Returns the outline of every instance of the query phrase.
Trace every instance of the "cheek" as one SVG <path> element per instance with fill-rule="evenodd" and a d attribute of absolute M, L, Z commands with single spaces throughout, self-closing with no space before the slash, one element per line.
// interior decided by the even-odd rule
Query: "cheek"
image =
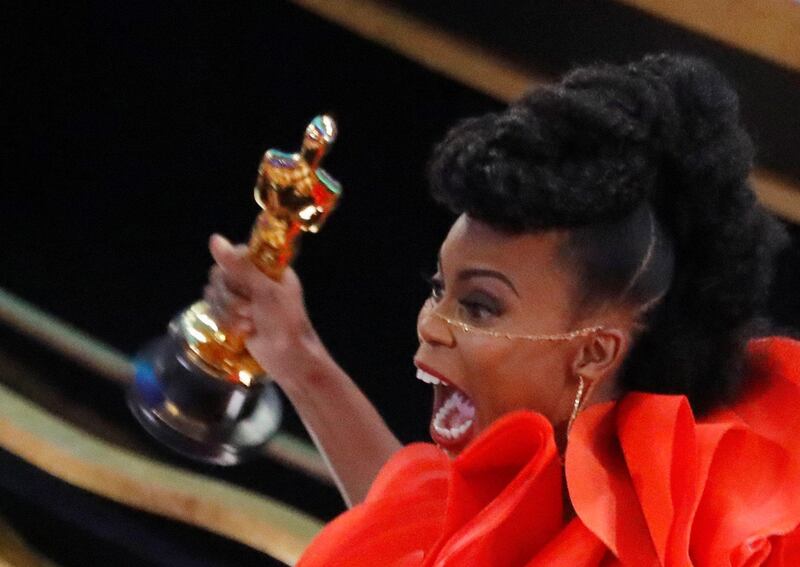
<path fill-rule="evenodd" d="M 557 348 L 539 344 L 519 345 L 508 341 L 476 349 L 473 367 L 468 371 L 471 393 L 475 400 L 480 419 L 486 425 L 508 412 L 521 409 L 529 409 L 541 413 L 552 422 L 558 420 L 565 388 L 566 373 L 563 353 Z"/>

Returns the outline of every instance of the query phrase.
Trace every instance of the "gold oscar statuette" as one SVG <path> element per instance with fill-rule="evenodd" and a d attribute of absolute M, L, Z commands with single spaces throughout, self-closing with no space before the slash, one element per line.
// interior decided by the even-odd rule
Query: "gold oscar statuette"
<path fill-rule="evenodd" d="M 129 407 L 144 428 L 164 444 L 189 457 L 218 464 L 234 464 L 256 453 L 277 429 L 281 418 L 281 403 L 274 385 L 245 347 L 245 337 L 221 324 L 206 301 L 198 301 L 170 321 L 167 335 L 147 345 L 136 358 L 136 378 L 128 393 Z M 304 232 L 317 233 L 338 201 L 342 186 L 319 166 L 336 137 L 337 129 L 332 117 L 322 115 L 314 118 L 308 126 L 299 153 L 287 153 L 272 149 L 266 152 L 259 167 L 254 192 L 255 199 L 262 210 L 255 222 L 248 245 L 250 258 L 260 271 L 276 280 L 293 258 L 298 237 Z"/>

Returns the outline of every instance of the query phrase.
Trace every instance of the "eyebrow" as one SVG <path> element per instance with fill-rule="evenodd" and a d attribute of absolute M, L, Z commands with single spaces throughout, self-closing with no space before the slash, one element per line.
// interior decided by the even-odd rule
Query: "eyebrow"
<path fill-rule="evenodd" d="M 499 280 L 505 284 L 519 297 L 519 294 L 515 287 L 509 278 L 500 272 L 494 270 L 482 269 L 465 269 L 458 273 L 458 280 L 461 281 L 467 280 L 474 277 L 491 277 Z"/>
<path fill-rule="evenodd" d="M 474 277 L 492 277 L 501 281 L 511 289 L 517 297 L 520 297 L 517 290 L 509 278 L 502 273 L 494 270 L 473 268 L 474 269 L 466 269 L 459 272 L 458 279 L 460 281 L 464 281 Z M 437 268 L 440 272 L 442 270 L 441 263 L 441 251 L 439 251 L 437 255 Z"/>

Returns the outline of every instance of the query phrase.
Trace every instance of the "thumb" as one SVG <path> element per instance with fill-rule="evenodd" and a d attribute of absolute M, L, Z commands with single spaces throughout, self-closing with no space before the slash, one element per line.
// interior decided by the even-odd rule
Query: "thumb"
<path fill-rule="evenodd" d="M 209 249 L 213 258 L 226 274 L 248 281 L 256 269 L 250 260 L 248 250 L 246 245 L 242 245 L 234 246 L 224 237 L 218 234 L 213 234 L 209 241 Z"/>

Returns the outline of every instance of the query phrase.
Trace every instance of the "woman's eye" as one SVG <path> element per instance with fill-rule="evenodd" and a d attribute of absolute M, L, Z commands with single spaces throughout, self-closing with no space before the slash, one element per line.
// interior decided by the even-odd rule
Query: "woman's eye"
<path fill-rule="evenodd" d="M 492 295 L 484 291 L 478 290 L 473 290 L 460 298 L 459 303 L 459 308 L 462 312 L 462 316 L 470 322 L 478 324 L 488 324 L 492 322 L 504 312 L 503 306 L 499 299 Z"/>
<path fill-rule="evenodd" d="M 484 320 L 494 315 L 494 312 L 487 306 L 481 303 L 468 301 L 462 301 L 461 304 L 464 310 L 471 319 L 478 321 Z"/>
<path fill-rule="evenodd" d="M 438 275 L 431 276 L 424 276 L 424 278 L 430 286 L 430 298 L 437 302 L 443 297 L 444 291 L 444 283 Z"/>
<path fill-rule="evenodd" d="M 431 291 L 431 297 L 437 301 L 441 299 L 444 293 L 444 286 L 442 282 L 438 278 L 434 277 L 430 279 Z"/>

